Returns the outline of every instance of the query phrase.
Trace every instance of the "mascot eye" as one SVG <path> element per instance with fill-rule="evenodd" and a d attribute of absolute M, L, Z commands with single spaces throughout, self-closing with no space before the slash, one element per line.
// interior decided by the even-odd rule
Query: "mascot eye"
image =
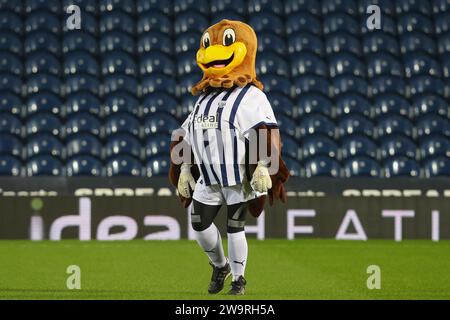
<path fill-rule="evenodd" d="M 236 38 L 235 33 L 233 29 L 227 29 L 224 31 L 223 38 L 223 44 L 226 46 L 228 46 L 234 43 Z"/>
<path fill-rule="evenodd" d="M 202 42 L 202 43 L 204 47 L 205 48 L 209 47 L 211 42 L 209 33 L 207 32 L 203 35 Z"/>

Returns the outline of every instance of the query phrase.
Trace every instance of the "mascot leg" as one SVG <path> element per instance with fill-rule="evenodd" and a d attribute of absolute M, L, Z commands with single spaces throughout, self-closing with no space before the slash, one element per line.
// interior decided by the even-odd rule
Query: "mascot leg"
<path fill-rule="evenodd" d="M 191 221 L 195 234 L 197 242 L 207 255 L 214 266 L 220 268 L 224 267 L 227 263 L 222 244 L 220 232 L 219 231 L 213 222 L 221 206 L 217 206 L 207 205 L 194 200 L 191 216 Z"/>
<path fill-rule="evenodd" d="M 245 202 L 227 206 L 227 225 L 228 247 L 228 254 L 230 261 L 233 278 L 233 281 L 238 280 L 240 276 L 244 277 L 245 268 L 247 260 L 248 251 L 248 247 L 244 229 L 247 209 L 249 205 Z"/>

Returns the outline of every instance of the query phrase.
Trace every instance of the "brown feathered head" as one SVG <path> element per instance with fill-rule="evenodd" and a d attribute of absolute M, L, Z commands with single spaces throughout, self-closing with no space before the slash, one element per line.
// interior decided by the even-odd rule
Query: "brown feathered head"
<path fill-rule="evenodd" d="M 203 70 L 203 77 L 201 81 L 192 87 L 192 94 L 196 95 L 213 88 L 230 88 L 236 85 L 241 87 L 251 83 L 262 90 L 263 86 L 256 78 L 255 64 L 257 47 L 257 38 L 253 29 L 248 25 L 239 21 L 223 20 L 218 23 L 210 27 L 203 33 L 200 43 L 200 48 L 197 53 L 196 59 L 198 66 Z"/>

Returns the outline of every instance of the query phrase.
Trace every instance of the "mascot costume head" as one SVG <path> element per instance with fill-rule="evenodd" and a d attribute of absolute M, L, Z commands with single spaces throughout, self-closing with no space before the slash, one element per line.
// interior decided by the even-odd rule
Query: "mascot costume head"
<path fill-rule="evenodd" d="M 255 66 L 257 47 L 257 38 L 253 29 L 248 25 L 239 21 L 223 20 L 208 28 L 200 38 L 200 47 L 196 55 L 196 61 L 203 73 L 202 79 L 191 88 L 192 95 L 198 95 L 219 88 L 226 90 L 237 86 L 242 87 L 251 84 L 262 90 L 263 86 L 256 76 Z M 269 202 L 272 206 L 274 198 L 286 202 L 286 195 L 284 184 L 288 179 L 289 171 L 281 157 L 281 142 L 278 130 L 262 125 L 258 129 L 268 130 L 267 150 L 279 157 L 279 169 L 277 173 L 271 176 L 272 186 L 268 193 Z M 249 212 L 257 218 L 263 210 L 266 195 L 249 201 Z M 180 165 L 176 164 L 171 160 L 171 164 L 169 172 L 169 180 L 176 188 L 180 172 Z M 171 153 L 177 144 L 185 143 L 182 137 L 171 142 Z M 190 204 L 192 199 L 179 196 L 185 207 Z M 199 170 L 194 166 L 191 171 L 196 181 L 199 176 Z"/>
<path fill-rule="evenodd" d="M 197 53 L 196 59 L 198 65 L 203 72 L 203 79 L 192 88 L 192 94 L 196 95 L 206 91 L 212 88 L 224 88 L 228 89 L 234 86 L 238 86 L 242 87 L 250 83 L 262 90 L 264 86 L 256 78 L 255 64 L 257 48 L 257 38 L 253 29 L 248 25 L 239 21 L 223 20 L 218 23 L 210 27 L 203 33 L 200 43 L 200 48 Z"/>

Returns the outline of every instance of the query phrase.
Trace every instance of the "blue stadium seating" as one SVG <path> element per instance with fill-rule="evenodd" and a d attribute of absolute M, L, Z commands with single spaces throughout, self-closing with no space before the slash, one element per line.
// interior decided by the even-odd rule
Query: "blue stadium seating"
<path fill-rule="evenodd" d="M 255 28 L 258 38 L 257 73 L 278 120 L 283 137 L 283 152 L 292 175 L 304 177 L 324 176 L 339 177 L 449 177 L 450 141 L 450 6 L 449 0 L 247 0 L 69 0 L 0 0 L 0 175 L 15 176 L 58 175 L 77 176 L 159 176 L 167 174 L 171 131 L 179 127 L 196 102 L 188 90 L 202 77 L 195 60 L 200 36 L 206 27 L 224 18 L 245 20 Z M 82 30 L 69 30 L 61 18 L 69 4 L 79 5 L 82 11 Z M 381 30 L 369 30 L 366 24 L 368 5 L 378 5 L 382 13 Z"/>

